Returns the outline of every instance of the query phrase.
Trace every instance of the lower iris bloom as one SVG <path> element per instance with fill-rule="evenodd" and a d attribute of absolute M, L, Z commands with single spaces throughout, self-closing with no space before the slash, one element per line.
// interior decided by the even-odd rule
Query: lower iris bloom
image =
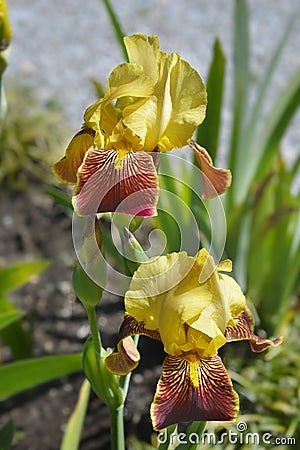
<path fill-rule="evenodd" d="M 158 195 L 158 178 L 156 170 L 157 153 L 183 147 L 188 144 L 193 148 L 205 177 L 211 181 L 214 196 L 224 192 L 231 182 L 231 176 L 228 170 L 214 168 L 207 152 L 191 140 L 196 127 L 204 120 L 207 100 L 205 87 L 199 73 L 176 53 L 168 54 L 160 50 L 157 36 L 148 37 L 142 34 L 124 37 L 129 62 L 118 65 L 109 76 L 106 92 L 102 98 L 86 109 L 83 128 L 72 139 L 63 158 L 54 165 L 54 173 L 61 181 L 75 185 L 73 200 L 75 211 L 80 215 L 87 215 L 96 213 L 117 211 L 144 216 L 155 215 Z M 204 197 L 213 196 L 211 191 L 204 182 Z"/>
<path fill-rule="evenodd" d="M 277 339 L 273 341 L 255 335 L 252 316 L 246 305 L 246 299 L 236 281 L 224 272 L 230 272 L 232 268 L 230 260 L 221 261 L 216 267 L 212 256 L 203 248 L 195 257 L 188 256 L 185 252 L 175 253 L 153 259 L 141 265 L 133 276 L 130 288 L 125 297 L 125 316 L 120 331 L 119 341 L 116 350 L 106 358 L 106 367 L 114 373 L 124 375 L 133 370 L 138 364 L 140 356 L 130 336 L 136 334 L 146 335 L 162 342 L 167 355 L 162 366 L 162 371 L 151 408 L 151 417 L 154 429 L 158 430 L 179 422 L 202 421 L 232 421 L 236 419 L 239 408 L 238 394 L 233 390 L 231 381 L 218 353 L 218 349 L 230 341 L 248 340 L 252 351 L 261 352 L 271 345 L 278 345 L 281 341 Z"/>

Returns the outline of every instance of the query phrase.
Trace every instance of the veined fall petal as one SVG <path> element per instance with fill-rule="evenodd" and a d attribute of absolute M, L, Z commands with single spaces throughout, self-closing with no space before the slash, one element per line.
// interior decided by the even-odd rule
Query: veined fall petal
<path fill-rule="evenodd" d="M 236 318 L 234 325 L 230 325 L 226 328 L 225 333 L 226 338 L 227 342 L 234 341 L 245 340 L 249 340 L 250 347 L 253 352 L 261 352 L 271 346 L 277 346 L 282 342 L 282 338 L 277 338 L 273 340 L 268 339 L 255 335 L 254 330 L 254 322 L 251 314 L 248 308 L 245 309 L 240 316 Z"/>
<path fill-rule="evenodd" d="M 233 389 L 231 381 L 223 364 L 219 356 L 215 356 L 210 358 L 198 358 L 194 355 L 189 355 L 184 358 L 171 356 L 167 356 L 163 364 L 161 376 L 157 386 L 153 402 L 151 406 L 151 417 L 154 430 L 160 430 L 170 425 L 182 422 L 203 421 L 232 421 L 236 419 L 239 407 L 239 400 L 237 394 Z"/>
<path fill-rule="evenodd" d="M 94 148 L 87 153 L 83 162 L 78 171 L 78 183 L 75 196 L 73 198 L 73 204 L 76 212 L 80 215 L 86 215 L 109 211 L 116 211 L 135 215 L 150 216 L 156 214 L 155 208 L 158 192 L 158 184 L 157 175 L 151 155 L 144 152 L 126 153 L 122 156 L 114 150 L 101 150 Z"/>

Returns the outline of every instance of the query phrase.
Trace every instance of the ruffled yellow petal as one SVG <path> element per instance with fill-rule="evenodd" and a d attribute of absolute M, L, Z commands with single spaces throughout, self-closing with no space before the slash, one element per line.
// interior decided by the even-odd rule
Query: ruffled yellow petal
<path fill-rule="evenodd" d="M 194 258 L 187 256 L 186 252 L 181 252 L 155 258 L 143 264 L 138 268 L 133 277 L 130 286 L 130 290 L 126 293 L 125 300 L 125 307 L 127 312 L 139 321 L 144 321 L 147 328 L 154 329 L 159 328 L 159 324 L 161 315 L 161 309 L 166 296 L 171 294 L 167 291 L 171 291 L 178 283 L 190 270 L 194 262 Z M 175 317 L 169 319 L 172 320 L 177 320 L 178 313 Z"/>
<path fill-rule="evenodd" d="M 225 344 L 224 331 L 227 325 L 230 312 L 218 273 L 213 259 L 208 253 L 206 249 L 202 249 L 194 258 L 189 256 L 185 252 L 159 257 L 141 265 L 133 277 L 130 288 L 126 295 L 125 302 L 126 311 L 138 321 L 144 321 L 148 329 L 154 329 L 158 328 L 167 353 L 177 355 L 193 349 L 203 355 L 210 356 L 215 355 L 219 347 Z"/>
<path fill-rule="evenodd" d="M 109 148 L 109 138 L 121 117 L 120 112 L 113 106 L 112 102 L 117 99 L 128 97 L 131 104 L 139 101 L 139 98 L 147 98 L 152 94 L 154 87 L 153 81 L 149 76 L 145 76 L 143 67 L 134 64 L 124 63 L 117 66 L 111 73 L 108 80 L 108 86 L 104 98 L 96 102 L 87 108 L 84 116 L 85 124 L 95 130 L 97 134 L 95 138 L 95 142 L 97 146 L 103 148 L 103 143 L 105 148 Z M 122 106 L 127 105 L 127 102 L 119 104 Z"/>
<path fill-rule="evenodd" d="M 155 148 L 157 143 L 157 139 L 153 138 L 153 142 L 148 145 L 146 141 L 150 132 L 154 130 L 157 118 L 157 97 L 151 96 L 138 104 L 131 104 L 125 108 L 122 112 L 123 120 L 124 125 L 130 129 L 133 133 L 140 137 L 143 150 L 148 151 L 153 151 Z"/>
<path fill-rule="evenodd" d="M 111 73 L 108 80 L 107 90 L 103 100 L 104 104 L 109 103 L 114 99 L 120 98 L 125 96 L 134 97 L 148 97 L 153 93 L 154 87 L 153 79 L 145 74 L 144 68 L 136 64 L 128 63 L 122 63 L 115 68 Z"/>
<path fill-rule="evenodd" d="M 196 127 L 204 120 L 206 105 L 206 91 L 200 76 L 187 62 L 183 60 L 175 53 L 169 55 L 160 51 L 158 69 L 159 76 L 152 95 L 148 100 L 141 105 L 135 103 L 126 108 L 122 109 L 122 115 L 124 122 L 133 132 L 142 137 L 145 151 L 152 151 L 157 147 L 162 151 L 183 147 L 191 137 Z M 155 54 L 157 58 L 157 48 L 152 47 L 151 69 L 146 69 L 147 73 L 155 73 Z M 134 44 L 135 54 L 139 47 L 147 44 L 141 36 L 137 39 L 139 45 Z M 136 56 L 135 61 L 143 62 L 144 58 Z"/>
<path fill-rule="evenodd" d="M 118 119 L 116 110 L 113 105 L 109 103 L 104 106 L 103 99 L 96 102 L 88 107 L 85 112 L 84 117 L 85 125 L 91 128 L 96 132 L 94 142 L 98 148 L 107 148 L 107 144 L 110 136 L 114 128 L 118 124 Z"/>
<path fill-rule="evenodd" d="M 246 299 L 240 287 L 233 277 L 225 274 L 219 274 L 220 278 L 225 295 L 227 304 L 228 304 L 230 312 L 230 317 L 228 321 L 235 317 L 239 316 L 245 308 L 246 304 Z"/>
<path fill-rule="evenodd" d="M 204 84 L 199 74 L 187 62 L 183 60 L 174 52 L 166 58 L 162 58 L 161 78 L 156 87 L 155 93 L 161 101 L 160 106 L 161 108 L 159 138 L 158 145 L 161 151 L 165 151 L 174 148 L 182 148 L 192 136 L 197 126 L 204 121 L 207 101 L 207 96 Z"/>
<path fill-rule="evenodd" d="M 130 63 L 133 63 L 143 67 L 145 75 L 151 77 L 155 84 L 158 76 L 158 62 L 160 58 L 159 43 L 157 36 L 150 36 L 148 37 L 144 34 L 134 34 L 136 35 L 128 36 L 124 37 L 124 41 L 128 55 Z"/>
<path fill-rule="evenodd" d="M 232 261 L 228 259 L 221 261 L 217 266 L 218 271 L 228 272 L 232 272 Z"/>

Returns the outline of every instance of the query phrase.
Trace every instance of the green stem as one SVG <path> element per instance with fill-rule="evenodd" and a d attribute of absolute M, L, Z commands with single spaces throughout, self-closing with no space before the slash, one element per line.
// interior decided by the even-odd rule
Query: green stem
<path fill-rule="evenodd" d="M 124 406 L 123 405 L 116 409 L 110 409 L 110 417 L 111 437 L 111 450 L 125 450 L 124 424 L 123 413 Z"/>
<path fill-rule="evenodd" d="M 101 353 L 101 349 L 102 347 L 101 342 L 101 338 L 98 329 L 97 319 L 95 307 L 91 307 L 87 306 L 86 308 L 92 337 L 95 351 L 100 357 Z"/>

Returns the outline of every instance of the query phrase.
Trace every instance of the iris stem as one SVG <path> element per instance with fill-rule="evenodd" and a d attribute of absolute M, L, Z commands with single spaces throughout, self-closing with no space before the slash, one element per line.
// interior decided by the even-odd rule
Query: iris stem
<path fill-rule="evenodd" d="M 124 419 L 123 415 L 124 405 L 121 405 L 119 408 L 115 409 L 114 408 L 110 409 L 110 421 L 111 443 L 111 450 L 125 450 L 125 446 L 124 425 Z"/>
<path fill-rule="evenodd" d="M 91 307 L 87 306 L 86 308 L 90 327 L 95 352 L 100 356 L 101 356 L 101 351 L 102 347 L 101 343 L 101 339 L 98 328 L 96 312 L 95 307 Z"/>

